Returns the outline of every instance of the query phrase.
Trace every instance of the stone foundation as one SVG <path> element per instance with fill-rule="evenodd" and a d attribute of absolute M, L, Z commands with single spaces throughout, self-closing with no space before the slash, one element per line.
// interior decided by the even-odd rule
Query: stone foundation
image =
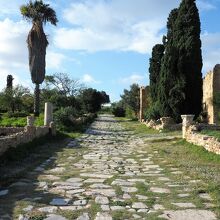
<path fill-rule="evenodd" d="M 170 117 L 163 117 L 156 121 L 154 120 L 147 121 L 142 123 L 145 124 L 147 127 L 152 128 L 158 130 L 165 130 L 163 129 L 172 130 L 181 130 L 182 126 L 182 124 L 176 124 L 172 118 Z"/>
<path fill-rule="evenodd" d="M 45 126 L 36 127 L 34 126 L 34 122 L 35 118 L 32 116 L 28 116 L 27 119 L 27 126 L 24 128 L 7 128 L 9 127 L 4 128 L 0 128 L 0 156 L 6 152 L 10 147 L 14 147 L 15 148 L 21 144 L 22 144 L 30 142 L 36 138 L 42 137 L 48 134 L 52 135 L 56 135 L 56 127 L 53 121 L 53 113 L 52 111 L 53 107 L 51 103 L 45 103 L 45 115 L 44 120 Z"/>
<path fill-rule="evenodd" d="M 22 127 L 18 128 L 20 127 L 16 128 L 18 127 L 0 127 L 0 136 L 5 136 L 16 133 L 24 131 L 24 128 Z"/>
<path fill-rule="evenodd" d="M 17 147 L 18 145 L 30 142 L 36 138 L 38 138 L 44 136 L 49 133 L 50 128 L 49 127 L 41 126 L 43 127 L 26 126 L 26 127 L 22 129 L 24 130 L 17 133 L 11 134 L 7 136 L 4 136 L 0 137 L 0 155 L 4 154 L 10 147 Z"/>
<path fill-rule="evenodd" d="M 183 138 L 187 141 L 193 144 L 204 147 L 207 151 L 212 152 L 218 154 L 220 154 L 220 142 L 214 137 L 208 136 L 200 133 L 200 131 L 204 129 L 215 130 L 220 130 L 220 126 L 200 124 L 195 124 L 192 119 L 193 119 L 193 116 L 185 115 L 183 117 L 182 115 L 183 123 Z"/>
<path fill-rule="evenodd" d="M 213 71 L 208 72 L 206 76 L 204 77 L 203 82 L 203 111 L 207 113 L 207 119 L 209 124 L 217 124 L 218 122 L 218 114 L 219 108 L 215 105 L 214 100 L 214 96 L 219 93 L 220 93 L 220 64 L 218 64 L 214 67 Z"/>

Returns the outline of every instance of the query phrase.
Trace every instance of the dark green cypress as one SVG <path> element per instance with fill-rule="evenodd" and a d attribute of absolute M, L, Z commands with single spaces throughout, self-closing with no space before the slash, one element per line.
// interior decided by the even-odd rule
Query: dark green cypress
<path fill-rule="evenodd" d="M 173 117 L 176 121 L 180 121 L 180 108 L 183 102 L 184 98 L 183 87 L 184 89 L 184 78 L 179 74 L 177 70 L 178 58 L 178 49 L 175 45 L 174 40 L 176 32 L 176 22 L 178 15 L 178 9 L 173 9 L 170 13 L 168 18 L 167 27 L 168 31 L 165 43 L 165 52 L 164 56 L 162 60 L 160 76 L 160 80 L 158 90 L 158 103 L 160 111 L 161 116 L 168 116 Z"/>
<path fill-rule="evenodd" d="M 150 59 L 149 75 L 150 81 L 150 94 L 151 102 L 154 103 L 158 100 L 158 89 L 160 76 L 161 62 L 161 61 L 163 57 L 165 48 L 163 44 L 157 44 L 153 47 L 152 52 L 152 56 Z"/>
<path fill-rule="evenodd" d="M 181 108 L 181 114 L 195 114 L 197 117 L 200 113 L 202 108 L 202 57 L 201 46 L 200 33 L 201 31 L 200 26 L 201 26 L 200 22 L 199 13 L 196 5 L 195 0 L 182 0 L 179 9 L 178 15 L 176 21 L 176 30 L 174 40 L 174 44 L 178 49 L 178 61 L 177 66 L 178 70 L 178 74 L 185 78 L 185 84 L 184 89 L 185 99 L 183 104 Z"/>

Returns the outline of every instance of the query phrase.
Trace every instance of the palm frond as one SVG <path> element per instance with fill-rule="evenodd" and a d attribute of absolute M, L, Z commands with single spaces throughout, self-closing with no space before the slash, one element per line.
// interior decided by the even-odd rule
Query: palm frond
<path fill-rule="evenodd" d="M 48 22 L 49 22 L 53 25 L 56 25 L 58 21 L 56 14 L 56 12 L 48 5 L 50 4 L 44 4 L 42 0 L 36 0 L 33 2 L 30 0 L 29 3 L 20 7 L 20 11 L 24 18 L 34 23 L 38 22 L 46 24 Z"/>

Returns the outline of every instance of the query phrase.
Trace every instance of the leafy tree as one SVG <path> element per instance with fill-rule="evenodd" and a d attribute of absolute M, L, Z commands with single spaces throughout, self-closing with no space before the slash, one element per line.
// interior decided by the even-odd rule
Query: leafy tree
<path fill-rule="evenodd" d="M 33 25 L 28 35 L 27 41 L 29 53 L 29 66 L 31 74 L 32 82 L 36 85 L 35 90 L 34 112 L 37 117 L 39 114 L 40 92 L 40 84 L 44 81 L 45 75 L 45 63 L 46 49 L 49 43 L 43 29 L 43 24 L 49 22 L 53 25 L 56 25 L 58 21 L 55 11 L 51 8 L 50 8 L 48 4 L 44 4 L 42 0 L 35 0 L 34 2 L 30 1 L 27 5 L 22 5 L 20 9 L 21 13 L 25 19 L 32 22 Z"/>
<path fill-rule="evenodd" d="M 133 84 L 130 86 L 130 90 L 125 89 L 123 95 L 121 95 L 122 103 L 123 101 L 124 106 L 130 109 L 134 112 L 136 117 L 138 116 L 139 109 L 140 105 L 140 89 L 138 84 Z"/>
<path fill-rule="evenodd" d="M 79 95 L 78 99 L 81 103 L 83 110 L 87 113 L 95 113 L 101 109 L 101 105 L 109 102 L 109 96 L 103 91 L 100 92 L 95 89 L 90 88 L 82 90 L 81 94 Z"/>
<path fill-rule="evenodd" d="M 30 93 L 29 89 L 24 87 L 21 85 L 17 85 L 17 86 L 11 89 L 7 89 L 7 88 L 2 92 L 0 94 L 0 102 L 4 109 L 8 111 L 10 111 L 14 113 L 16 111 L 21 111 L 24 105 L 24 101 L 26 96 L 30 95 Z"/>
<path fill-rule="evenodd" d="M 180 116 L 180 114 L 178 106 L 182 104 L 183 95 L 182 90 L 183 83 L 177 73 L 178 49 L 174 45 L 175 28 L 175 24 L 178 14 L 178 9 L 173 9 L 170 13 L 167 23 L 167 28 L 168 30 L 165 43 L 165 52 L 164 56 L 162 60 L 160 75 L 160 79 L 158 89 L 158 100 L 157 107 L 160 111 L 160 116 L 170 116 L 178 120 Z"/>
<path fill-rule="evenodd" d="M 199 13 L 196 4 L 196 0 L 182 0 L 178 11 L 178 15 L 176 21 L 176 30 L 174 38 L 174 45 L 179 48 L 177 68 L 178 74 L 184 77 L 185 81 L 184 90 L 185 98 L 182 106 L 181 107 L 181 114 L 195 114 L 197 117 L 200 113 L 202 108 L 202 59 L 201 46 L 200 33 L 201 31 L 200 26 L 201 26 L 200 22 Z"/>
<path fill-rule="evenodd" d="M 158 89 L 160 77 L 161 63 L 161 61 L 164 55 L 164 52 L 165 48 L 163 44 L 157 44 L 153 47 L 152 52 L 152 56 L 150 59 L 150 65 L 149 69 L 150 77 L 150 94 L 151 102 L 154 103 L 158 100 Z"/>
<path fill-rule="evenodd" d="M 50 87 L 48 88 L 54 87 L 59 93 L 60 94 L 66 96 L 74 96 L 78 94 L 79 92 L 83 87 L 83 85 L 77 80 L 72 79 L 65 73 L 54 73 L 56 74 L 44 76 L 46 77 L 45 78 L 46 87 Z"/>

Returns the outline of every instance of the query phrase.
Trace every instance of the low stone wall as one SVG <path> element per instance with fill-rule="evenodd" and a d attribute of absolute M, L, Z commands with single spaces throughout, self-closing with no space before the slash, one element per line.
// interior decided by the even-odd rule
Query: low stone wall
<path fill-rule="evenodd" d="M 23 131 L 24 131 L 24 128 L 22 127 L 0 127 L 0 136 L 4 136 L 16 133 Z"/>
<path fill-rule="evenodd" d="M 23 131 L 6 136 L 4 136 L 0 137 L 0 155 L 4 154 L 10 147 L 14 147 L 14 148 L 21 144 L 27 143 L 31 141 L 36 138 L 38 138 L 44 136 L 50 132 L 50 127 L 42 126 L 43 127 L 25 126 L 27 127 L 23 128 Z"/>
<path fill-rule="evenodd" d="M 220 154 L 220 143 L 217 138 L 209 136 L 199 133 L 196 127 L 197 126 L 190 126 L 187 131 L 186 133 L 186 137 L 185 137 L 187 141 L 196 145 L 203 146 L 207 151 L 212 152 L 218 154 Z"/>
<path fill-rule="evenodd" d="M 163 129 L 172 130 L 181 130 L 182 128 L 182 124 L 176 124 L 172 118 L 168 117 L 163 117 L 156 121 L 154 120 L 147 121 L 143 121 L 141 122 L 147 126 L 147 127 L 152 128 L 158 130 L 165 130 Z"/>
<path fill-rule="evenodd" d="M 220 154 L 220 143 L 217 138 L 206 135 L 200 133 L 200 131 L 205 129 L 212 130 L 220 130 L 220 126 L 213 125 L 199 124 L 195 124 L 193 121 L 193 115 L 186 115 L 182 116 L 183 121 L 183 125 L 182 129 L 183 133 L 183 138 L 187 141 L 193 144 L 204 147 L 207 151 L 212 152 L 218 154 Z"/>

